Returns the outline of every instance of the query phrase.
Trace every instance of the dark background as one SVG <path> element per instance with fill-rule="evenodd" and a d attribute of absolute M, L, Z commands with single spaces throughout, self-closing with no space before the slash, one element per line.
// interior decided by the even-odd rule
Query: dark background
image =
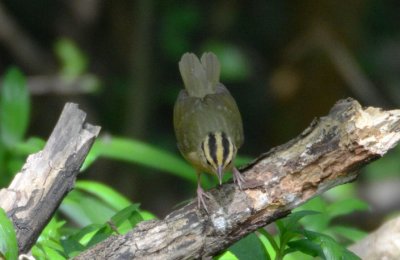
<path fill-rule="evenodd" d="M 235 97 L 243 117 L 246 140 L 238 154 L 252 158 L 293 138 L 309 125 L 313 118 L 327 114 L 331 106 L 340 99 L 352 96 L 366 106 L 370 105 L 396 109 L 400 103 L 400 6 L 397 1 L 361 0 L 337 1 L 333 0 L 321 1 L 233 1 L 229 0 L 209 1 L 171 1 L 149 0 L 129 1 L 81 0 L 39 1 L 6 0 L 0 2 L 0 76 L 10 65 L 16 65 L 28 76 L 28 82 L 40 76 L 44 78 L 62 74 L 62 63 L 55 53 L 56 43 L 62 39 L 69 39 L 81 50 L 88 64 L 83 74 L 92 74 L 100 82 L 95 89 L 85 90 L 79 85 L 59 92 L 54 84 L 42 92 L 31 87 L 32 100 L 29 136 L 48 137 L 66 101 L 77 102 L 88 114 L 89 122 L 102 126 L 102 135 L 109 134 L 137 139 L 178 155 L 172 124 L 172 109 L 178 92 L 183 87 L 177 65 L 182 53 L 193 52 L 199 55 L 205 51 L 214 51 L 222 62 L 222 81 Z M 99 160 L 79 177 L 106 183 L 161 217 L 178 203 L 195 195 L 195 186 L 177 178 L 141 166 L 108 160 Z M 385 204 L 378 212 L 381 216 L 400 208 L 400 203 L 392 193 L 373 202 L 379 195 L 398 190 L 398 165 L 393 158 L 389 168 L 381 167 L 360 180 L 357 192 L 378 209 Z M 390 172 L 388 179 L 377 177 L 382 172 Z"/>

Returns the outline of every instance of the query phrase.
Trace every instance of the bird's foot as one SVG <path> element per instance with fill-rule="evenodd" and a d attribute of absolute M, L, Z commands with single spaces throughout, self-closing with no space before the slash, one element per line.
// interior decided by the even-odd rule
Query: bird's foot
<path fill-rule="evenodd" d="M 236 167 L 233 167 L 232 171 L 233 175 L 233 179 L 234 183 L 236 183 L 241 191 L 243 189 L 242 186 L 245 182 L 245 180 L 239 171 Z"/>
<path fill-rule="evenodd" d="M 208 214 L 208 211 L 204 198 L 211 199 L 211 196 L 209 194 L 205 193 L 201 186 L 198 186 L 197 191 L 198 208 L 201 209 L 203 207 Z"/>

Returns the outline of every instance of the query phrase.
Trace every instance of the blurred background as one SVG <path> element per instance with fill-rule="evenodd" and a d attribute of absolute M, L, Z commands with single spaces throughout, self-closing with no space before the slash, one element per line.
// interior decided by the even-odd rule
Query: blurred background
<path fill-rule="evenodd" d="M 88 115 L 88 121 L 102 127 L 101 138 L 122 137 L 148 145 L 180 159 L 176 144 L 172 123 L 173 106 L 178 93 L 183 86 L 177 64 L 184 52 L 193 52 L 199 55 L 205 51 L 213 51 L 219 57 L 222 67 L 222 81 L 235 97 L 243 117 L 246 140 L 239 153 L 244 161 L 253 158 L 275 146 L 286 142 L 296 136 L 309 125 L 313 118 L 326 115 L 335 102 L 342 98 L 353 97 L 366 106 L 377 106 L 392 109 L 400 106 L 400 5 L 395 1 L 362 0 L 332 1 L 234 1 L 230 0 L 204 1 L 168 1 L 147 0 L 127 1 L 81 0 L 39 1 L 3 0 L 0 4 L 0 76 L 11 66 L 16 66 L 25 74 L 31 98 L 29 127 L 26 136 L 36 136 L 46 139 L 50 134 L 65 103 L 76 102 Z M 195 196 L 195 184 L 155 167 L 151 167 L 126 160 L 112 160 L 106 156 L 97 160 L 80 175 L 81 179 L 95 180 L 109 185 L 161 218 L 179 203 Z M 359 181 L 338 192 L 343 196 L 355 194 L 368 202 L 371 208 L 369 212 L 348 219 L 367 229 L 375 228 L 384 218 L 400 209 L 399 149 L 395 149 L 388 156 L 367 168 Z M 148 159 L 150 165 L 162 162 L 156 156 Z"/>

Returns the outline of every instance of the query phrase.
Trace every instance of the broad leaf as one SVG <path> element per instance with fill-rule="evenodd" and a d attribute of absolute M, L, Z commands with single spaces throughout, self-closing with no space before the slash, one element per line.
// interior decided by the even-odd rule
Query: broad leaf
<path fill-rule="evenodd" d="M 283 225 L 286 230 L 293 230 L 297 228 L 300 224 L 299 221 L 303 218 L 307 216 L 315 215 L 320 214 L 319 212 L 310 210 L 304 210 L 300 211 L 294 212 L 284 218 L 279 221 L 283 221 Z"/>
<path fill-rule="evenodd" d="M 116 210 L 120 210 L 132 204 L 129 200 L 119 193 L 110 187 L 101 183 L 92 181 L 78 181 L 75 186 L 75 189 L 83 191 L 89 193 L 103 201 Z"/>
<path fill-rule="evenodd" d="M 324 234 L 307 230 L 303 230 L 301 233 L 309 240 L 317 244 L 320 249 L 319 256 L 325 259 L 330 260 L 340 260 L 344 259 L 349 260 L 359 260 L 360 258 L 350 251 L 343 246 L 338 243 L 332 238 Z"/>
<path fill-rule="evenodd" d="M 82 74 L 87 68 L 88 63 L 86 57 L 80 50 L 75 43 L 68 39 L 64 38 L 56 42 L 55 47 L 55 52 L 59 59 L 61 64 L 61 75 L 68 79 L 73 79 Z"/>
<path fill-rule="evenodd" d="M 101 224 L 106 222 L 108 220 L 115 214 L 116 210 L 112 208 L 97 198 L 95 197 L 88 196 L 77 190 L 72 190 L 65 198 L 60 206 L 60 209 L 63 214 L 67 216 L 76 224 L 82 227 L 95 223 Z"/>
<path fill-rule="evenodd" d="M 12 223 L 8 218 L 5 212 L 1 207 L 0 210 L 0 258 L 1 260 L 2 256 L 6 259 L 17 259 L 18 255 L 18 245 L 15 231 Z"/>
<path fill-rule="evenodd" d="M 23 75 L 17 68 L 10 68 L 7 72 L 4 78 L 3 84 L 0 90 L 0 139 L 6 146 L 11 147 L 22 141 L 28 125 L 29 115 L 29 94 L 27 89 L 25 77 Z"/>
<path fill-rule="evenodd" d="M 247 236 L 243 238 L 230 247 L 229 248 L 228 250 L 235 255 L 238 259 L 243 260 L 250 259 L 248 260 L 255 259 L 270 259 L 270 258 L 263 245 L 259 238 L 253 233 L 252 233 Z"/>
<path fill-rule="evenodd" d="M 364 238 L 368 233 L 365 232 L 356 228 L 344 226 L 331 226 L 330 229 L 337 234 L 353 242 L 355 242 L 360 240 Z"/>
<path fill-rule="evenodd" d="M 169 152 L 142 142 L 136 140 L 114 137 L 108 137 L 96 140 L 89 154 L 88 158 L 83 165 L 82 170 L 86 169 L 96 158 L 101 157 L 135 163 L 145 166 L 151 167 L 177 176 L 190 181 L 196 184 L 196 175 L 193 168 L 182 159 Z"/>
<path fill-rule="evenodd" d="M 350 198 L 352 199 L 348 199 L 340 201 L 335 202 L 331 204 L 327 207 L 327 212 L 331 219 L 338 216 L 342 216 L 351 213 L 355 211 L 359 211 L 366 210 L 369 208 L 368 204 L 358 199 Z"/>

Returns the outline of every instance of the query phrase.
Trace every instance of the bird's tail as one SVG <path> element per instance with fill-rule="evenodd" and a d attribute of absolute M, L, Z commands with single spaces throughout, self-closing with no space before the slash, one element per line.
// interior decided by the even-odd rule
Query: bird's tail
<path fill-rule="evenodd" d="M 200 61 L 197 56 L 192 53 L 185 53 L 182 57 L 179 63 L 179 68 L 184 84 L 189 96 L 199 97 L 201 98 L 208 94 L 212 94 L 215 93 L 218 82 L 219 84 L 220 70 L 220 64 L 216 55 L 210 52 L 203 54 Z"/>

